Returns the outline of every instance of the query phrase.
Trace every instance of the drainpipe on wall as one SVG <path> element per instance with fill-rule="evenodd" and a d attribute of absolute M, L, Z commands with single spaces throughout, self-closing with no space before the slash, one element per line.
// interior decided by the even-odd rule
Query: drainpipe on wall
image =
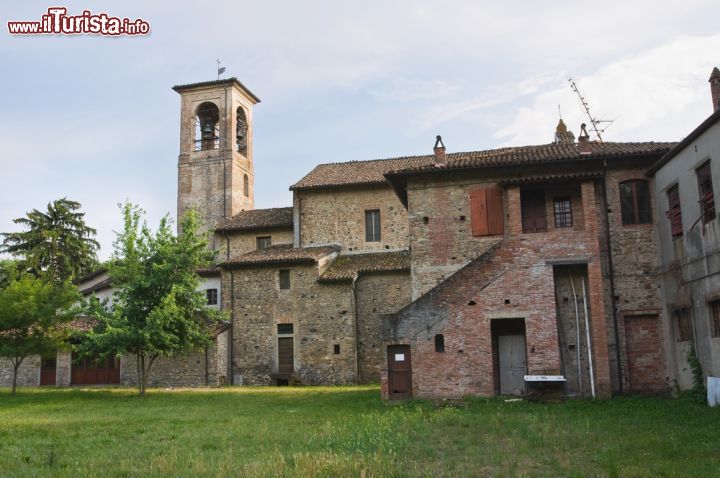
<path fill-rule="evenodd" d="M 234 384 L 234 318 L 233 316 L 235 308 L 234 303 L 234 271 L 231 270 L 230 275 L 231 280 L 230 289 L 231 315 L 230 325 L 229 330 L 229 340 L 230 360 L 229 375 L 228 380 L 231 386 Z"/>
<path fill-rule="evenodd" d="M 358 316 L 357 294 L 356 285 L 357 275 L 353 280 L 351 284 L 353 295 L 354 318 L 355 342 L 355 352 L 355 384 L 360 384 L 359 369 L 359 354 L 358 350 L 359 344 Z"/>
<path fill-rule="evenodd" d="M 603 174 L 602 193 L 605 210 L 606 220 L 606 240 L 608 263 L 608 270 L 610 281 L 610 289 L 612 313 L 613 318 L 615 343 L 619 393 L 623 394 L 623 382 L 621 358 L 617 311 L 617 304 L 615 295 L 614 269 L 613 265 L 611 235 L 610 231 L 611 223 L 611 219 L 609 215 L 607 192 L 607 161 L 603 159 Z"/>

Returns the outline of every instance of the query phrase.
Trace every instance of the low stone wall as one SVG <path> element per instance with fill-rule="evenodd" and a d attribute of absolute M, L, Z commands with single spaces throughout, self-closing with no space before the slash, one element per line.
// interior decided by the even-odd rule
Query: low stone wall
<path fill-rule="evenodd" d="M 38 386 L 40 381 L 40 356 L 32 356 L 25 359 L 21 365 L 18 371 L 17 386 Z M 13 366 L 10 360 L 6 358 L 0 358 L 0 387 L 11 387 L 13 378 Z"/>

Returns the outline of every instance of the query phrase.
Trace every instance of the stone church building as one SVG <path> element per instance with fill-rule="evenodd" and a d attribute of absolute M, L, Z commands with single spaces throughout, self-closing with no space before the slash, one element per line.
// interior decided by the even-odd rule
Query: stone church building
<path fill-rule="evenodd" d="M 217 254 L 216 266 L 201 272 L 209 304 L 231 312 L 231 322 L 217 329 L 213 347 L 182 357 L 157 362 L 149 380 L 154 386 L 252 385 L 381 383 L 383 398 L 482 396 L 524 393 L 534 382 L 561 382 L 565 394 L 576 396 L 608 396 L 615 391 L 658 392 L 668 389 L 653 229 L 652 179 L 644 173 L 675 144 L 592 142 L 583 130 L 577 140 L 560 120 L 552 144 L 450 153 L 438 136 L 432 154 L 387 159 L 320 164 L 290 187 L 294 203 L 284 208 L 254 209 L 253 108 L 261 101 L 236 78 L 175 86 L 181 100 L 177 216 L 192 208 L 199 211 Z M 100 364 L 73 361 L 69 351 L 24 365 L 21 379 L 24 384 L 135 383 L 133 362 L 122 357 Z M 80 282 L 82 292 L 108 298 L 113 292 L 106 274 L 101 271 Z M 0 366 L 0 384 L 6 380 Z"/>

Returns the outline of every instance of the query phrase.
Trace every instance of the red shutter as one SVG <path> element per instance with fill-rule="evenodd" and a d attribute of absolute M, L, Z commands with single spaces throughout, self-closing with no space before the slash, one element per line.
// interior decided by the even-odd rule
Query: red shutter
<path fill-rule="evenodd" d="M 501 235 L 504 230 L 504 222 L 502 190 L 499 186 L 491 186 L 489 187 L 475 190 L 470 193 L 470 203 L 472 234 L 474 236 Z"/>
<path fill-rule="evenodd" d="M 487 190 L 483 188 L 474 191 L 470 193 L 471 219 L 473 236 L 484 236 L 489 234 L 488 226 L 487 195 Z"/>
<path fill-rule="evenodd" d="M 670 221 L 672 237 L 678 237 L 683 235 L 683 229 L 678 185 L 675 185 L 667 191 L 669 206 L 669 211 L 666 213 Z"/>
<path fill-rule="evenodd" d="M 488 233 L 491 235 L 502 235 L 504 231 L 503 193 L 501 188 L 496 186 L 487 189 L 487 200 L 488 222 Z"/>

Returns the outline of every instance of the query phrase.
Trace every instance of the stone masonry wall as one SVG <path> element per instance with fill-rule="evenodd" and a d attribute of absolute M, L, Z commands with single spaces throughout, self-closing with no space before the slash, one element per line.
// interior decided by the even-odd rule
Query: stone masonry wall
<path fill-rule="evenodd" d="M 289 381 L 301 384 L 347 384 L 355 382 L 354 300 L 350 284 L 321 284 L 317 282 L 318 270 L 315 264 L 297 264 L 227 270 L 223 271 L 223 285 L 228 289 L 224 296 L 224 308 L 230 309 L 233 303 L 233 380 L 236 385 L 270 385 L 278 371 L 278 346 L 277 325 L 283 323 L 293 323 L 294 355 L 295 372 Z M 278 275 L 280 269 L 290 269 L 290 290 L 280 290 Z M 334 354 L 334 345 L 340 345 L 340 354 Z"/>
<path fill-rule="evenodd" d="M 391 249 L 408 249 L 408 223 L 406 211 L 393 191 L 389 186 L 372 187 L 338 190 L 315 190 L 299 192 L 300 214 L 300 245 L 305 246 L 328 244 L 341 244 L 343 250 L 364 251 Z M 381 218 L 381 242 L 365 242 L 365 210 L 379 209 Z"/>
<path fill-rule="evenodd" d="M 40 356 L 32 356 L 25 359 L 18 370 L 17 386 L 39 386 L 40 382 Z M 12 387 L 13 366 L 10 360 L 6 358 L 0 358 L 0 387 Z"/>
<path fill-rule="evenodd" d="M 408 273 L 396 272 L 394 273 L 384 273 L 364 274 L 359 277 L 355 284 L 357 299 L 357 310 L 358 322 L 357 326 L 359 382 L 364 383 L 376 383 L 380 380 L 379 371 L 380 365 L 384 358 L 383 346 L 381 334 L 381 316 L 393 313 L 410 303 L 411 293 L 410 277 Z"/>
<path fill-rule="evenodd" d="M 220 235 L 216 235 L 219 246 L 222 250 L 221 257 L 225 257 L 227 246 L 227 241 L 229 238 L 230 250 L 230 257 L 236 257 L 243 254 L 257 250 L 257 237 L 266 236 L 270 236 L 273 245 L 282 244 L 293 244 L 293 233 L 292 229 L 283 230 L 281 229 L 269 229 L 247 232 L 232 232 L 227 234 L 227 239 Z"/>
<path fill-rule="evenodd" d="M 609 169 L 606 179 L 607 209 L 611 239 L 618 331 L 620 359 L 624 390 L 628 389 L 628 363 L 625 325 L 628 317 L 646 314 L 661 314 L 662 308 L 659 287 L 659 269 L 656 263 L 657 251 L 653 228 L 654 224 L 623 225 L 620 205 L 619 182 L 632 179 L 648 179 L 643 175 L 647 167 L 638 167 L 634 169 Z M 613 374 L 613 390 L 619 390 L 617 371 L 617 354 L 615 340 L 614 322 L 609 314 L 608 327 L 608 339 L 610 350 L 611 369 Z M 651 199 L 652 217 L 660 217 L 664 212 L 657 209 L 657 205 Z M 661 370 L 661 376 L 666 377 L 665 364 L 662 360 L 657 365 Z M 609 274 L 607 258 L 604 259 L 605 275 Z M 606 241 L 604 236 L 600 238 L 604 250 Z M 662 322 L 658 332 L 663 336 Z M 606 293 L 610 296 L 609 284 L 607 284 Z M 608 313 L 612 314 L 612 309 L 608 306 Z M 650 181 L 650 190 L 654 189 Z"/>

